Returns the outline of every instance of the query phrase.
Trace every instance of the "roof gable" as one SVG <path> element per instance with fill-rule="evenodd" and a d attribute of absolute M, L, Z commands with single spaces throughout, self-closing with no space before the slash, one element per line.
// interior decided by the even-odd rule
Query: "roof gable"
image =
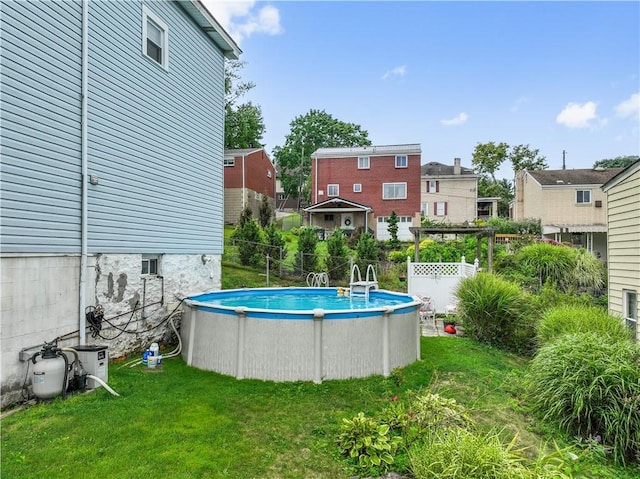
<path fill-rule="evenodd" d="M 334 197 L 327 200 L 311 205 L 303 210 L 307 212 L 317 210 L 321 210 L 327 208 L 337 209 L 335 208 L 345 209 L 371 210 L 371 207 L 369 206 L 339 197 Z"/>
<path fill-rule="evenodd" d="M 632 175 L 640 169 L 640 160 L 638 160 L 625 168 L 623 170 L 613 177 L 602 186 L 602 188 L 606 193 L 610 188 L 615 186 Z"/>

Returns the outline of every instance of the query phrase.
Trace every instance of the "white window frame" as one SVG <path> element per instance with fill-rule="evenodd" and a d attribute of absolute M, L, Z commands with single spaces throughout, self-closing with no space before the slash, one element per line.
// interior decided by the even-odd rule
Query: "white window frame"
<path fill-rule="evenodd" d="M 422 216 L 427 217 L 429 216 L 429 204 L 428 202 L 425 202 L 421 203 L 421 212 Z"/>
<path fill-rule="evenodd" d="M 436 208 L 436 216 L 446 216 L 446 202 L 442 201 L 438 201 L 440 202 L 435 202 Z"/>
<path fill-rule="evenodd" d="M 622 289 L 623 303 L 623 313 L 624 321 L 627 326 L 631 328 L 635 336 L 637 329 L 637 319 L 638 308 L 637 304 L 638 296 L 637 291 L 633 290 Z"/>
<path fill-rule="evenodd" d="M 427 185 L 427 192 L 430 193 L 436 193 L 438 189 L 438 187 L 437 180 L 428 180 Z"/>
<path fill-rule="evenodd" d="M 233 157 L 231 158 L 225 157 L 223 161 L 224 168 L 225 167 L 231 167 L 235 166 L 235 158 Z"/>
<path fill-rule="evenodd" d="M 406 155 L 396 155 L 395 158 L 395 168 L 408 168 L 408 156 Z M 401 158 L 402 159 L 404 160 L 402 162 Z"/>
<path fill-rule="evenodd" d="M 393 183 L 382 183 L 382 196 L 383 200 L 390 200 L 407 199 L 407 182 L 395 182 Z M 392 196 L 389 197 L 387 189 L 391 186 L 394 190 Z M 404 191 L 397 192 L 396 189 L 401 187 Z"/>
<path fill-rule="evenodd" d="M 592 202 L 592 190 L 588 189 L 586 190 L 576 190 L 576 194 L 575 198 L 576 204 L 591 204 Z M 588 193 L 589 198 L 588 201 L 584 201 L 584 194 Z M 582 201 L 579 201 L 579 194 L 582 193 Z"/>
<path fill-rule="evenodd" d="M 272 174 L 271 170 L 267 170 L 267 176 L 268 178 L 272 178 Z"/>
<path fill-rule="evenodd" d="M 366 156 L 362 157 L 358 157 L 358 169 L 370 169 L 370 157 Z"/>
<path fill-rule="evenodd" d="M 328 184 L 327 187 L 327 196 L 331 196 L 331 197 L 335 196 L 339 196 L 339 184 Z"/>
<path fill-rule="evenodd" d="M 356 193 L 361 193 L 362 191 L 362 184 L 360 183 L 354 183 L 353 186 L 353 192 Z"/>
<path fill-rule="evenodd" d="M 142 254 L 141 263 L 141 276 L 147 276 L 158 275 L 160 272 L 160 255 L 154 254 Z"/>
<path fill-rule="evenodd" d="M 155 64 L 160 66 L 167 71 L 169 70 L 169 40 L 169 26 L 143 4 L 142 11 L 142 52 L 145 57 L 151 60 Z M 158 45 L 161 49 L 161 63 L 147 53 L 147 41 L 148 37 L 147 32 L 147 26 L 149 21 L 162 31 L 162 45 Z"/>

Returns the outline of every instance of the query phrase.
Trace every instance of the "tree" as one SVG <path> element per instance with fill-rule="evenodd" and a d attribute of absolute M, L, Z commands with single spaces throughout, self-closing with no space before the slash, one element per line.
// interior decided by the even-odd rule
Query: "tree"
<path fill-rule="evenodd" d="M 542 156 L 539 156 L 539 150 L 537 149 L 532 150 L 528 144 L 526 145 L 518 145 L 511 147 L 511 150 L 508 154 L 508 159 L 511 161 L 514 171 L 525 170 L 543 170 L 548 168 L 546 161 L 546 157 Z"/>
<path fill-rule="evenodd" d="M 601 167 L 608 168 L 623 167 L 625 168 L 632 164 L 640 159 L 640 156 L 636 155 L 628 155 L 626 156 L 619 156 L 612 159 L 603 159 L 595 162 L 593 166 L 594 168 Z"/>
<path fill-rule="evenodd" d="M 255 266 L 259 264 L 262 258 L 262 233 L 258 224 L 252 215 L 251 209 L 247 207 L 242 211 L 239 222 L 231 236 L 235 241 L 237 245 L 241 264 L 247 266 Z"/>
<path fill-rule="evenodd" d="M 305 275 L 310 272 L 314 272 L 317 266 L 318 258 L 316 252 L 316 247 L 318 240 L 318 238 L 313 228 L 305 227 L 300 229 L 298 240 L 298 252 L 296 258 L 296 263 L 299 267 L 302 274 Z"/>
<path fill-rule="evenodd" d="M 398 227 L 399 219 L 394 209 L 389 217 L 388 224 L 388 230 L 391 236 L 391 240 L 389 241 L 389 245 L 392 249 L 396 249 L 400 247 L 400 242 L 398 238 Z"/>
<path fill-rule="evenodd" d="M 265 237 L 267 245 L 265 247 L 265 253 L 269 255 L 270 261 L 270 269 L 275 270 L 279 269 L 281 260 L 285 259 L 283 256 L 281 259 L 281 252 L 286 252 L 284 239 L 274 223 L 270 223 L 264 230 Z"/>
<path fill-rule="evenodd" d="M 369 264 L 375 265 L 378 259 L 378 255 L 379 251 L 378 244 L 374 237 L 370 233 L 366 232 L 361 235 L 356 246 L 357 263 L 361 271 L 362 275 L 365 275 Z"/>
<path fill-rule="evenodd" d="M 327 240 L 327 254 L 326 263 L 328 274 L 331 280 L 336 281 L 340 281 L 346 277 L 349 267 L 348 250 L 346 244 L 345 236 L 340 229 L 335 228 L 332 234 Z"/>
<path fill-rule="evenodd" d="M 478 143 L 475 147 L 472 158 L 472 163 L 478 173 L 491 176 L 492 180 L 496 182 L 495 173 L 500 167 L 503 162 L 507 159 L 509 146 L 508 144 L 503 142 L 496 144 L 493 142 L 483 143 L 485 144 Z"/>
<path fill-rule="evenodd" d="M 273 216 L 273 210 L 270 199 L 269 199 L 268 195 L 264 194 L 263 193 L 261 202 L 259 208 L 259 222 L 262 228 L 266 227 L 272 222 Z"/>
<path fill-rule="evenodd" d="M 238 106 L 236 109 L 232 108 L 227 108 L 225 116 L 225 135 L 224 144 L 226 149 L 258 148 L 262 147 L 261 141 L 265 132 L 265 128 L 261 108 L 249 102 Z"/>
<path fill-rule="evenodd" d="M 260 141 L 263 137 L 265 129 L 261 108 L 249 102 L 244 104 L 236 105 L 237 101 L 256 85 L 252 82 L 242 82 L 239 71 L 245 66 L 245 62 L 234 60 L 225 60 L 225 130 L 224 145 L 226 149 L 249 148 L 257 148 L 262 146 Z"/>
<path fill-rule="evenodd" d="M 336 119 L 331 115 L 322 110 L 311 109 L 307 114 L 295 118 L 290 124 L 291 130 L 285 138 L 285 146 L 276 146 L 273 151 L 274 160 L 278 167 L 284 193 L 291 196 L 308 199 L 310 188 L 309 182 L 311 166 L 310 155 L 317 149 L 323 147 L 342 147 L 365 146 L 371 145 L 367 131 L 353 123 L 346 123 Z"/>

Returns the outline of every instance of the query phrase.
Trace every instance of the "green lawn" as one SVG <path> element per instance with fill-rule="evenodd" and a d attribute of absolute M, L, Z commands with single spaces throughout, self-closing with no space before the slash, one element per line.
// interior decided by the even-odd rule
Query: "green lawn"
<path fill-rule="evenodd" d="M 370 415 L 387 405 L 393 396 L 404 397 L 408 390 L 430 389 L 456 399 L 470 409 L 472 415 L 480 425 L 506 427 L 505 438 L 518 430 L 522 445 L 537 447 L 542 439 L 531 431 L 531 420 L 523 413 L 517 397 L 518 379 L 526 365 L 525 360 L 461 338 L 422 338 L 422 360 L 392 374 L 390 378 L 376 377 L 355 380 L 327 381 L 320 385 L 308 382 L 278 383 L 253 380 L 241 380 L 188 367 L 179 359 L 166 360 L 162 371 L 151 372 L 140 366 L 133 368 L 110 364 L 109 383 L 122 397 L 113 397 L 104 389 L 30 407 L 2 420 L 2 478 L 68 477 L 99 478 L 339 478 L 353 475 L 340 459 L 335 440 L 342 418 L 355 416 L 360 410 Z M 590 477 L 631 478 L 627 471 L 600 468 L 610 474 Z"/>

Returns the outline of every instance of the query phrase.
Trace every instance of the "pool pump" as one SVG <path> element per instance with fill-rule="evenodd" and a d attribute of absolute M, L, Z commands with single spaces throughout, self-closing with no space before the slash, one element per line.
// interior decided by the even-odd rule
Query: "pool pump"
<path fill-rule="evenodd" d="M 60 395 L 66 395 L 68 384 L 69 361 L 65 353 L 54 343 L 45 343 L 43 347 L 42 351 L 35 353 L 31 359 L 34 365 L 32 378 L 33 394 L 39 399 L 50 399 Z M 36 361 L 39 356 L 40 360 Z"/>

